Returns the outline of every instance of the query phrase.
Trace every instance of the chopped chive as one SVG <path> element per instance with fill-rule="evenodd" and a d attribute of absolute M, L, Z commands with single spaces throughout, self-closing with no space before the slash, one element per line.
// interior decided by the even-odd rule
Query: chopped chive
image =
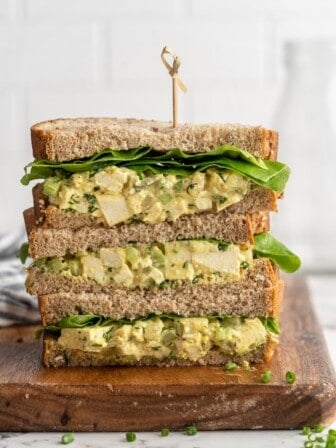
<path fill-rule="evenodd" d="M 236 363 L 232 362 L 227 362 L 225 365 L 225 369 L 228 370 L 236 370 L 238 366 Z"/>
<path fill-rule="evenodd" d="M 306 436 L 310 434 L 311 432 L 311 431 L 310 427 L 303 427 L 301 433 L 301 435 L 305 435 Z"/>
<path fill-rule="evenodd" d="M 229 245 L 226 243 L 221 242 L 219 243 L 218 244 L 218 250 L 221 251 L 226 251 Z"/>
<path fill-rule="evenodd" d="M 169 430 L 168 428 L 162 428 L 161 431 L 161 435 L 162 437 L 166 437 L 169 436 L 170 431 Z"/>
<path fill-rule="evenodd" d="M 267 383 L 269 383 L 271 379 L 272 373 L 269 369 L 268 371 L 262 373 L 261 376 L 261 381 L 266 384 Z"/>
<path fill-rule="evenodd" d="M 74 434 L 71 432 L 67 432 L 69 433 L 66 433 L 62 436 L 61 443 L 65 445 L 68 444 L 72 443 L 74 440 Z"/>
<path fill-rule="evenodd" d="M 286 382 L 289 384 L 293 384 L 295 383 L 297 378 L 295 372 L 289 371 L 287 371 L 286 374 Z"/>
<path fill-rule="evenodd" d="M 182 267 L 186 269 L 188 266 L 189 262 L 187 261 L 185 261 Z"/>
<path fill-rule="evenodd" d="M 136 434 L 133 432 L 126 432 L 125 437 L 126 437 L 126 441 L 128 442 L 132 442 L 136 440 Z"/>
<path fill-rule="evenodd" d="M 304 448 L 314 448 L 314 443 L 311 441 L 308 440 L 304 442 Z"/>
<path fill-rule="evenodd" d="M 243 261 L 240 265 L 241 268 L 246 269 L 249 267 L 249 263 L 245 261 Z"/>
<path fill-rule="evenodd" d="M 195 183 L 190 184 L 187 188 L 187 193 L 190 194 L 190 192 L 193 188 L 194 190 L 194 188 L 197 184 Z"/>
<path fill-rule="evenodd" d="M 192 284 L 194 284 L 198 283 L 201 278 L 202 278 L 202 275 L 198 275 L 194 277 L 192 281 Z"/>
<path fill-rule="evenodd" d="M 320 436 L 321 437 L 316 437 L 316 442 L 320 443 L 324 443 L 325 442 L 325 438 Z"/>
<path fill-rule="evenodd" d="M 195 425 L 191 425 L 191 426 L 186 427 L 185 431 L 188 436 L 193 436 L 197 434 L 197 429 Z"/>
<path fill-rule="evenodd" d="M 322 424 L 318 423 L 319 424 L 315 424 L 312 429 L 312 431 L 316 433 L 319 433 L 323 432 L 324 428 L 324 426 Z"/>
<path fill-rule="evenodd" d="M 177 192 L 180 192 L 183 188 L 183 181 L 181 180 L 179 180 L 175 185 L 174 187 Z"/>

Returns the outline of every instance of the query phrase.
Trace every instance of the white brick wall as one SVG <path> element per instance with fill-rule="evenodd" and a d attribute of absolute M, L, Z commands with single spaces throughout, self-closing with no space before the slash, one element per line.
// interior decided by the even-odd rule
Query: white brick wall
<path fill-rule="evenodd" d="M 171 117 L 170 79 L 160 60 L 160 52 L 164 44 L 171 46 L 182 58 L 181 76 L 190 89 L 187 95 L 180 94 L 181 121 L 234 121 L 271 126 L 284 74 L 282 59 L 283 42 L 289 39 L 307 39 L 336 38 L 336 2 L 332 0 L 230 0 L 0 0 L 0 136 L 1 142 L 0 187 L 0 202 L 5 213 L 0 214 L 0 232 L 18 225 L 21 220 L 21 210 L 31 204 L 29 188 L 22 188 L 18 182 L 24 164 L 30 160 L 29 126 L 37 121 L 59 116 L 100 115 L 147 117 L 167 120 Z M 330 102 L 336 124 L 336 80 Z M 330 148 L 330 161 L 335 162 L 336 156 Z M 336 257 L 331 257 L 332 267 L 336 268 Z M 280 156 L 285 153 L 285 148 L 280 148 Z M 321 223 L 316 223 L 316 230 L 320 229 Z M 324 230 L 330 233 L 330 226 Z"/>

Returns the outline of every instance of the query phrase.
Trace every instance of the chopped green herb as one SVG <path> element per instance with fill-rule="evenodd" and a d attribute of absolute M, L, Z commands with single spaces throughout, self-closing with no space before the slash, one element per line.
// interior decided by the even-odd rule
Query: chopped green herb
<path fill-rule="evenodd" d="M 175 185 L 174 187 L 175 191 L 180 192 L 183 188 L 183 180 L 179 180 Z"/>
<path fill-rule="evenodd" d="M 61 443 L 65 445 L 68 444 L 72 443 L 75 440 L 74 435 L 72 432 L 67 432 L 69 433 L 66 433 L 62 436 Z"/>
<path fill-rule="evenodd" d="M 69 204 L 73 205 L 74 204 L 78 204 L 80 201 L 80 199 L 78 195 L 74 194 L 72 194 L 69 201 Z"/>
<path fill-rule="evenodd" d="M 314 448 L 314 443 L 311 441 L 308 440 L 304 442 L 304 448 Z"/>
<path fill-rule="evenodd" d="M 185 430 L 186 434 L 189 436 L 193 436 L 197 434 L 197 429 L 195 425 L 190 425 L 192 426 L 187 426 Z"/>
<path fill-rule="evenodd" d="M 125 437 L 127 442 L 132 442 L 136 440 L 136 434 L 133 432 L 126 432 Z"/>
<path fill-rule="evenodd" d="M 319 424 L 315 424 L 312 429 L 312 431 L 316 433 L 319 433 L 323 432 L 324 428 L 324 426 L 322 424 L 318 423 Z"/>
<path fill-rule="evenodd" d="M 166 437 L 169 436 L 170 432 L 168 428 L 162 428 L 161 431 L 161 435 L 162 437 Z"/>
<path fill-rule="evenodd" d="M 293 384 L 295 383 L 297 378 L 295 372 L 287 371 L 286 374 L 286 382 L 289 384 Z"/>
<path fill-rule="evenodd" d="M 212 200 L 221 203 L 219 204 L 224 204 L 227 200 L 227 198 L 223 196 L 217 195 L 213 195 L 212 198 Z"/>
<path fill-rule="evenodd" d="M 161 349 L 161 348 L 160 344 L 159 346 L 152 346 L 151 349 L 156 351 Z"/>
<path fill-rule="evenodd" d="M 301 435 L 305 435 L 306 436 L 310 434 L 311 432 L 311 431 L 310 427 L 303 427 L 301 433 Z"/>
<path fill-rule="evenodd" d="M 324 443 L 326 441 L 325 438 L 320 436 L 321 437 L 316 437 L 316 442 L 320 443 Z"/>
<path fill-rule="evenodd" d="M 245 261 L 243 261 L 242 263 L 241 261 L 240 267 L 244 269 L 247 269 L 249 267 L 249 263 Z"/>
<path fill-rule="evenodd" d="M 17 255 L 20 259 L 20 260 L 23 265 L 26 261 L 29 255 L 29 244 L 27 243 L 23 243 L 20 248 L 18 255 Z"/>
<path fill-rule="evenodd" d="M 272 373 L 269 369 L 268 371 L 262 373 L 261 376 L 261 381 L 266 384 L 267 383 L 269 383 L 271 379 Z"/>
<path fill-rule="evenodd" d="M 193 190 L 197 184 L 195 183 L 190 184 L 187 188 L 187 193 L 190 194 L 191 190 Z"/>
<path fill-rule="evenodd" d="M 222 251 L 226 251 L 229 245 L 229 244 L 221 242 L 218 245 L 218 250 Z"/>
<path fill-rule="evenodd" d="M 225 369 L 228 370 L 236 370 L 238 366 L 236 363 L 232 362 L 227 362 L 225 365 Z"/>
<path fill-rule="evenodd" d="M 65 208 L 64 211 L 67 213 L 75 213 L 75 209 L 71 208 L 73 207 L 67 207 L 69 208 Z"/>
<path fill-rule="evenodd" d="M 95 191 L 99 191 L 100 189 L 100 187 L 99 186 L 95 186 L 93 190 Z"/>
<path fill-rule="evenodd" d="M 202 275 L 197 275 L 193 278 L 192 283 L 193 284 L 197 284 L 202 277 Z"/>
<path fill-rule="evenodd" d="M 185 261 L 182 267 L 185 269 L 188 267 L 189 263 L 188 261 Z"/>
<path fill-rule="evenodd" d="M 169 286 L 171 284 L 171 280 L 165 280 L 161 282 L 158 287 L 159 287 L 160 290 L 162 290 Z"/>
<path fill-rule="evenodd" d="M 111 327 L 107 332 L 103 333 L 103 337 L 107 343 L 109 341 L 112 335 L 112 331 L 114 330 L 114 327 Z"/>

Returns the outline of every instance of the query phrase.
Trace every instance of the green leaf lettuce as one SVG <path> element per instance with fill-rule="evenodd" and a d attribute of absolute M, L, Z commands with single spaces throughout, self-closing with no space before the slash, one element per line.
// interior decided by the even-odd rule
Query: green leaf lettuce
<path fill-rule="evenodd" d="M 286 272 L 293 272 L 299 269 L 301 262 L 299 257 L 288 249 L 286 246 L 276 239 L 269 233 L 264 232 L 254 236 L 254 254 L 258 257 L 265 257 L 270 259 L 279 266 L 279 268 Z"/>
<path fill-rule="evenodd" d="M 28 185 L 30 181 L 55 176 L 58 172 L 62 175 L 69 175 L 73 173 L 98 170 L 110 165 L 132 169 L 138 172 L 175 174 L 181 176 L 187 176 L 196 171 L 203 171 L 214 166 L 220 169 L 229 169 L 250 179 L 256 184 L 279 192 L 283 191 L 290 173 L 289 168 L 281 162 L 266 160 L 255 157 L 246 151 L 230 145 L 223 145 L 206 153 L 189 154 L 177 148 L 162 153 L 147 147 L 142 147 L 124 151 L 118 151 L 106 149 L 88 158 L 67 162 L 53 162 L 46 160 L 36 160 L 25 166 L 25 173 L 21 180 L 22 185 Z"/>

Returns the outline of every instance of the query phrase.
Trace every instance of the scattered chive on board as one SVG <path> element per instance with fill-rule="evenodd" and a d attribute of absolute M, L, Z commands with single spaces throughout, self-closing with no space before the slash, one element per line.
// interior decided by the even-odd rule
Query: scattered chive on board
<path fill-rule="evenodd" d="M 267 383 L 269 383 L 271 379 L 272 373 L 269 369 L 268 371 L 262 373 L 260 377 L 262 382 L 266 384 Z"/>
<path fill-rule="evenodd" d="M 126 432 L 125 437 L 126 437 L 126 441 L 129 442 L 134 442 L 136 439 L 136 434 L 133 432 Z"/>
<path fill-rule="evenodd" d="M 227 362 L 225 365 L 225 369 L 228 370 L 236 370 L 238 366 L 236 363 L 232 362 Z"/>
<path fill-rule="evenodd" d="M 166 437 L 169 436 L 170 432 L 168 428 L 162 428 L 161 431 L 161 435 L 162 437 Z"/>
<path fill-rule="evenodd" d="M 193 436 L 197 434 L 197 429 L 195 425 L 190 425 L 192 426 L 187 426 L 185 430 L 186 434 L 189 436 Z"/>
<path fill-rule="evenodd" d="M 66 433 L 62 436 L 61 443 L 65 445 L 69 444 L 73 442 L 75 440 L 74 435 L 72 432 L 67 432 L 69 433 Z"/>
<path fill-rule="evenodd" d="M 286 374 L 286 382 L 289 384 L 293 384 L 295 383 L 297 378 L 295 372 L 289 371 L 287 371 Z"/>

